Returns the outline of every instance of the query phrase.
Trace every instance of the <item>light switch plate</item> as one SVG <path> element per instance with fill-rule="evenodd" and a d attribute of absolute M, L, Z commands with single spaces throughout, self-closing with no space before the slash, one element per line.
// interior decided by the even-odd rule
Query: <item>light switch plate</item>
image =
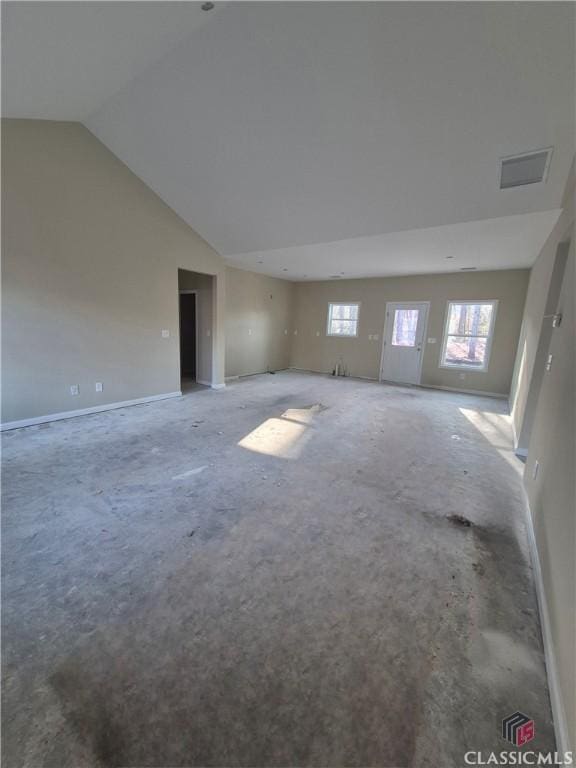
<path fill-rule="evenodd" d="M 433 337 L 429 337 L 428 340 L 428 344 L 435 344 L 437 341 L 437 339 Z"/>
<path fill-rule="evenodd" d="M 169 338 L 170 334 L 170 331 L 167 329 L 163 329 L 161 332 L 162 338 Z"/>
<path fill-rule="evenodd" d="M 101 382 L 96 382 L 95 385 L 95 391 L 98 392 L 103 392 L 103 383 Z"/>
<path fill-rule="evenodd" d="M 75 384 L 70 386 L 70 395 L 74 396 L 78 396 L 79 394 L 79 385 Z"/>

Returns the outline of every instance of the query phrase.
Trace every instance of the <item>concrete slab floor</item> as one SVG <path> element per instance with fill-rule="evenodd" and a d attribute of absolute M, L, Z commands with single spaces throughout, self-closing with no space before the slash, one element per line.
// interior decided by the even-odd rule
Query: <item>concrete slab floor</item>
<path fill-rule="evenodd" d="M 196 391 L 184 397 L 5 433 L 3 482 L 4 766 L 429 766 L 462 766 L 465 750 L 503 750 L 500 719 L 520 710 L 536 720 L 535 750 L 555 748 L 538 615 L 526 539 L 519 464 L 512 453 L 506 404 L 498 400 L 290 372 L 242 379 L 221 391 Z"/>

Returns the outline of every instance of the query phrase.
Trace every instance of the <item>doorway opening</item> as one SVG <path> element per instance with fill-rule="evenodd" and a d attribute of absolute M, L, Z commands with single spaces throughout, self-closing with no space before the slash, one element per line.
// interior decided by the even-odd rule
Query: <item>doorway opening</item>
<path fill-rule="evenodd" d="M 180 358 L 181 390 L 185 391 L 197 383 L 197 357 L 198 347 L 196 313 L 197 291 L 179 291 L 179 307 L 180 319 L 179 323 L 180 335 Z"/>
<path fill-rule="evenodd" d="M 179 311 L 179 347 L 181 391 L 188 392 L 194 389 L 213 385 L 213 362 L 214 320 L 213 316 L 215 283 L 214 276 L 187 270 L 178 269 Z"/>
<path fill-rule="evenodd" d="M 384 329 L 380 379 L 397 383 L 416 385 L 420 383 L 421 377 L 422 363 L 429 308 L 429 302 L 388 302 L 386 306 L 386 320 Z"/>

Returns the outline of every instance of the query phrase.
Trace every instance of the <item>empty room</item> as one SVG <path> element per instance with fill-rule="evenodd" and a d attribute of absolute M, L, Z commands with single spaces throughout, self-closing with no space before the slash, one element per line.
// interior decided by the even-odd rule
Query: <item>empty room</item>
<path fill-rule="evenodd" d="M 2 486 L 2 766 L 14 768 L 458 768 L 470 765 L 576 765 L 576 657 L 575 2 L 15 2 L 2 2 Z"/>

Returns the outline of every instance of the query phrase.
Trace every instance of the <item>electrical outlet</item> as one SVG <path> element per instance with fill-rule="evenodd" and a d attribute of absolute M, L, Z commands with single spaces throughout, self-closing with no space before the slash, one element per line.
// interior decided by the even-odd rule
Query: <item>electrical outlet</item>
<path fill-rule="evenodd" d="M 96 382 L 95 385 L 95 391 L 98 392 L 103 392 L 103 383 L 101 382 Z"/>
<path fill-rule="evenodd" d="M 533 465 L 532 478 L 534 481 L 537 478 L 539 470 L 539 461 L 536 460 Z"/>
<path fill-rule="evenodd" d="M 295 336 L 299 333 L 298 332 L 297 330 L 294 330 L 294 334 Z"/>
<path fill-rule="evenodd" d="M 70 395 L 73 396 L 78 396 L 80 392 L 79 387 L 80 386 L 76 384 L 70 386 Z"/>
<path fill-rule="evenodd" d="M 252 334 L 252 329 L 248 329 L 248 335 L 251 336 Z"/>
<path fill-rule="evenodd" d="M 545 368 L 547 372 L 550 372 L 552 369 L 553 356 L 551 353 L 549 356 L 548 354 L 547 362 Z"/>
<path fill-rule="evenodd" d="M 286 328 L 284 331 L 285 336 L 286 335 L 288 334 L 288 330 Z"/>
<path fill-rule="evenodd" d="M 161 332 L 162 339 L 163 338 L 169 338 L 170 334 L 170 331 L 167 329 L 163 329 Z"/>
<path fill-rule="evenodd" d="M 320 331 L 316 331 L 316 336 L 319 337 L 320 335 Z"/>

